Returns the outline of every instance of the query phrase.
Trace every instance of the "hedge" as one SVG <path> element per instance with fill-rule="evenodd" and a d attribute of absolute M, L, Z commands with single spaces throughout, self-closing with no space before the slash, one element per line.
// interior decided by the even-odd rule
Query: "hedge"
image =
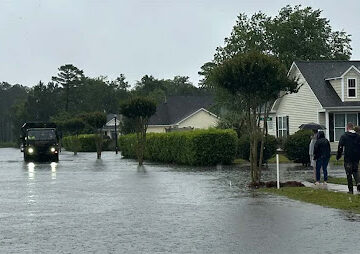
<path fill-rule="evenodd" d="M 96 152 L 95 134 L 82 134 L 77 136 L 78 140 L 79 140 L 79 148 L 78 152 Z M 75 143 L 74 140 L 76 136 L 67 136 L 62 139 L 62 146 L 68 151 L 73 151 L 72 146 Z M 103 150 L 111 150 L 110 147 L 111 140 L 107 138 L 104 138 L 103 146 Z"/>
<path fill-rule="evenodd" d="M 232 163 L 236 156 L 237 140 L 236 133 L 232 130 L 225 130 L 211 129 L 209 130 L 198 130 L 183 132 L 161 133 L 151 133 L 147 134 L 147 138 L 144 158 L 149 161 L 180 164 L 206 166 L 204 165 L 228 164 Z M 130 134 L 119 137 L 119 148 L 125 158 L 136 158 L 136 152 L 135 148 L 136 142 L 136 134 Z"/>
<path fill-rule="evenodd" d="M 275 155 L 278 143 L 275 137 L 271 135 L 269 135 L 265 137 L 264 149 L 263 158 L 263 163 L 267 163 L 267 161 Z M 249 136 L 245 135 L 239 138 L 238 149 L 238 156 L 243 159 L 249 161 L 250 153 L 250 149 Z M 259 142 L 258 145 L 258 160 L 260 155 L 261 142 Z"/>
<path fill-rule="evenodd" d="M 311 140 L 311 135 L 312 137 L 313 133 L 311 130 L 300 130 L 298 131 L 292 135 L 288 136 L 284 144 L 284 149 L 287 157 L 297 163 L 301 163 L 307 166 L 310 162 L 309 157 L 309 144 Z"/>

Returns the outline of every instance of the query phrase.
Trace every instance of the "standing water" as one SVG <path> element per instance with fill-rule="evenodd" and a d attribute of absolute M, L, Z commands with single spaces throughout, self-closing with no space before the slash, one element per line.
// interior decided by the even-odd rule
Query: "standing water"
<path fill-rule="evenodd" d="M 237 166 L 198 168 L 169 165 L 148 164 L 139 168 L 135 161 L 123 159 L 113 152 L 104 152 L 102 160 L 97 160 L 95 153 L 82 153 L 76 156 L 64 151 L 61 155 L 59 163 L 45 164 L 23 162 L 21 153 L 15 149 L 0 149 L 0 253 L 183 253 L 348 253 L 358 250 L 357 229 L 360 225 L 360 218 L 356 215 L 337 210 L 295 201 L 250 190 L 246 186 L 249 176 L 249 168 Z M 281 165 L 281 179 L 301 180 L 311 178 L 313 171 L 290 165 Z M 264 172 L 265 180 L 274 180 L 276 176 L 275 166 Z M 341 167 L 330 169 L 330 175 L 343 174 Z"/>

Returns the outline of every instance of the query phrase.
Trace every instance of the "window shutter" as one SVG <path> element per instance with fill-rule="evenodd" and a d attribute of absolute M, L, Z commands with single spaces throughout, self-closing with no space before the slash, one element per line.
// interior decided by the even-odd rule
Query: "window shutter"
<path fill-rule="evenodd" d="M 278 132 L 278 117 L 276 117 L 276 137 L 278 138 L 279 137 Z"/>
<path fill-rule="evenodd" d="M 334 115 L 333 113 L 329 113 L 329 138 L 330 142 L 334 142 Z"/>
<path fill-rule="evenodd" d="M 289 116 L 286 116 L 287 128 L 286 132 L 287 130 L 287 136 L 289 136 Z"/>

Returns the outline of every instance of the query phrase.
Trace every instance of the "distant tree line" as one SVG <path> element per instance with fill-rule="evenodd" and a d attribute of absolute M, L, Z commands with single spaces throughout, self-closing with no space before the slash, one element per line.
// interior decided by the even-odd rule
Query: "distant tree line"
<path fill-rule="evenodd" d="M 51 81 L 46 83 L 42 81 L 32 87 L 28 87 L 18 84 L 12 85 L 6 82 L 0 83 L 0 143 L 17 141 L 19 129 L 24 122 L 29 121 L 54 121 L 58 123 L 70 134 L 77 134 L 91 131 L 91 129 L 84 119 L 83 114 L 93 112 L 100 112 L 104 114 L 113 113 L 119 113 L 121 103 L 131 98 L 140 96 L 150 98 L 158 103 L 165 101 L 167 96 L 180 95 L 198 95 L 207 93 L 207 89 L 200 89 L 193 85 L 186 76 L 176 76 L 172 79 L 158 79 L 150 75 L 145 75 L 131 87 L 124 74 L 120 74 L 117 78 L 111 80 L 104 76 L 92 78 L 85 75 L 84 71 L 71 64 L 66 64 L 59 67 L 55 76 L 51 77 Z M 135 131 L 135 124 L 132 125 L 131 120 L 125 119 L 126 126 L 123 129 L 126 133 Z"/>

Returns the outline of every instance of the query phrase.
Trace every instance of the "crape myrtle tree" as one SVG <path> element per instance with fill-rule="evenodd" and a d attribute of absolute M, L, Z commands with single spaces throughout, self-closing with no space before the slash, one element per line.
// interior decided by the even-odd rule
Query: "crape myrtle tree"
<path fill-rule="evenodd" d="M 97 159 L 101 159 L 101 155 L 103 147 L 103 137 L 102 128 L 106 123 L 106 114 L 101 112 L 90 112 L 92 113 L 87 113 L 79 114 L 78 117 L 84 121 L 86 125 L 88 125 L 92 130 L 95 135 L 95 141 L 97 153 Z"/>
<path fill-rule="evenodd" d="M 138 160 L 140 166 L 143 165 L 145 145 L 146 145 L 146 133 L 148 125 L 148 122 L 151 116 L 155 114 L 156 110 L 156 103 L 151 99 L 143 97 L 134 97 L 129 100 L 121 105 L 120 109 L 120 113 L 126 117 L 135 121 L 135 126 L 137 139 L 136 146 L 136 152 Z"/>
<path fill-rule="evenodd" d="M 80 118 L 75 117 L 64 121 L 59 124 L 58 126 L 63 130 L 67 132 L 67 134 L 71 134 L 75 136 L 70 140 L 70 143 L 71 149 L 74 153 L 76 156 L 81 147 L 80 141 L 78 137 L 79 132 L 83 129 L 85 128 L 85 122 Z"/>
<path fill-rule="evenodd" d="M 298 83 L 294 80 L 290 80 L 287 76 L 286 67 L 276 58 L 256 52 L 235 55 L 233 58 L 226 60 L 212 71 L 211 78 L 213 84 L 228 91 L 232 96 L 236 96 L 237 100 L 241 102 L 239 111 L 243 111 L 245 116 L 245 124 L 250 140 L 250 152 L 251 178 L 252 184 L 256 186 L 260 183 L 261 175 L 261 167 L 263 159 L 264 141 L 266 122 L 272 104 L 280 95 L 280 91 L 282 95 L 289 93 L 296 92 L 298 88 Z M 258 156 L 258 143 L 261 142 L 259 159 Z"/>

